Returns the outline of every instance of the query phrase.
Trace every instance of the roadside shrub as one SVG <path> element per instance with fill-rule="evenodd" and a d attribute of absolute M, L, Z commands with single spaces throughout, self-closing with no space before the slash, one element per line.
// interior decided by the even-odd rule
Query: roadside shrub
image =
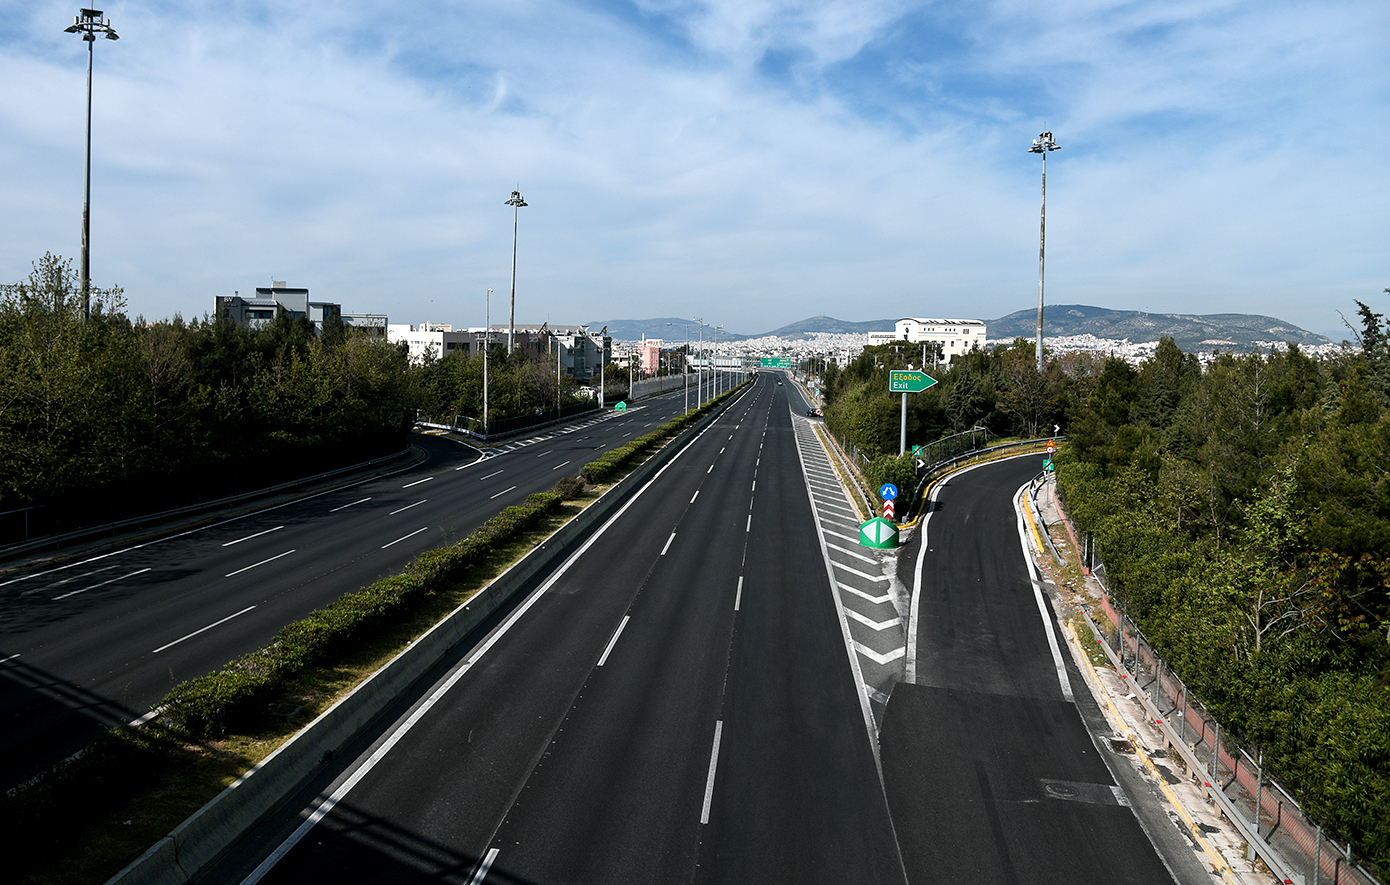
<path fill-rule="evenodd" d="M 572 500 L 582 495 L 587 484 L 581 475 L 572 477 L 563 477 L 557 481 L 552 491 L 561 496 L 563 500 Z"/>

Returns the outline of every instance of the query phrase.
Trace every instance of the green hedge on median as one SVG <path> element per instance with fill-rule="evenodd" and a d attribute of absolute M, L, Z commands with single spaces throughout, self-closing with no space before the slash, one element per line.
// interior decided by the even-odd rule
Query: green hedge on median
<path fill-rule="evenodd" d="M 249 723 L 264 708 L 266 700 L 304 670 L 340 649 L 385 630 L 421 596 L 447 587 L 499 548 L 536 528 L 568 499 L 579 495 L 585 483 L 600 484 L 616 480 L 669 439 L 733 394 L 738 388 L 583 466 L 580 478 L 566 478 L 557 483 L 555 491 L 530 494 L 523 505 L 509 507 L 455 544 L 420 554 L 399 575 L 383 578 L 283 628 L 268 645 L 233 661 L 218 671 L 178 684 L 161 702 L 163 718 L 195 739 L 222 736 Z"/>

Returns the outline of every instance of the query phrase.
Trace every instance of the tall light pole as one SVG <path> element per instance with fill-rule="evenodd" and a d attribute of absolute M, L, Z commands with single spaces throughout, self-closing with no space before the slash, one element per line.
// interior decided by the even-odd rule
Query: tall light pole
<path fill-rule="evenodd" d="M 81 33 L 88 46 L 86 128 L 84 175 L 84 198 L 82 220 L 81 253 L 81 283 L 84 321 L 89 318 L 90 309 L 89 220 L 90 200 L 92 93 L 93 49 L 98 32 L 110 40 L 118 40 L 118 36 L 100 9 L 81 9 L 73 24 L 64 30 L 68 33 Z"/>
<path fill-rule="evenodd" d="M 484 382 L 483 423 L 483 435 L 485 439 L 488 434 L 488 373 L 490 342 L 490 295 L 493 289 L 487 287 L 485 299 L 485 322 L 483 352 L 484 356 Z"/>
<path fill-rule="evenodd" d="M 693 324 L 678 323 L 674 323 L 667 322 L 667 326 L 675 325 L 684 327 L 686 331 L 686 341 L 685 352 L 683 359 L 684 405 L 685 412 L 688 413 L 689 409 L 688 398 L 688 370 L 690 339 L 690 329 Z"/>
<path fill-rule="evenodd" d="M 1048 152 L 1059 149 L 1050 131 L 1046 131 L 1034 140 L 1029 152 L 1041 154 L 1043 158 L 1042 183 L 1042 196 L 1040 224 L 1039 292 L 1036 331 L 1036 360 L 1037 370 L 1041 375 L 1043 368 L 1044 265 L 1045 261 L 1045 200 L 1046 178 L 1046 157 Z"/>
<path fill-rule="evenodd" d="M 514 190 L 506 204 L 514 207 L 514 242 L 511 281 L 511 300 L 508 343 L 508 354 L 512 352 L 514 345 L 515 298 L 516 265 L 517 255 L 517 227 L 519 212 L 519 208 L 528 205 L 524 200 L 518 190 Z"/>

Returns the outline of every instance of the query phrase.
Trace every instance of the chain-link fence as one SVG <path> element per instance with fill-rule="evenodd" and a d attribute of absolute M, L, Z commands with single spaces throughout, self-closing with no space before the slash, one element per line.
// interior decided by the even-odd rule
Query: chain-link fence
<path fill-rule="evenodd" d="M 1282 865 L 1289 881 L 1317 885 L 1380 885 L 1380 880 L 1356 861 L 1350 844 L 1336 842 L 1305 814 L 1288 790 L 1274 780 L 1261 766 L 1261 755 L 1235 741 L 1151 646 L 1129 617 L 1115 606 L 1104 582 L 1104 565 L 1098 562 L 1093 572 L 1106 591 L 1098 609 L 1105 617 L 1089 620 L 1132 677 L 1134 691 L 1141 694 L 1158 713 L 1157 724 L 1167 732 L 1189 764 L 1189 777 L 1219 793 L 1225 812 L 1246 835 L 1250 854 L 1273 852 L 1272 869 Z"/>

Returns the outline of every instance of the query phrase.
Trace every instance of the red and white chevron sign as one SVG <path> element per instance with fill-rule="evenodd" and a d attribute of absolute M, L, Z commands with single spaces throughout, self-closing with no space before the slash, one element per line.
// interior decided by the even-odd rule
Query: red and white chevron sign
<path fill-rule="evenodd" d="M 884 504 L 883 518 L 890 519 L 894 517 L 894 506 L 892 500 L 886 500 Z"/>

